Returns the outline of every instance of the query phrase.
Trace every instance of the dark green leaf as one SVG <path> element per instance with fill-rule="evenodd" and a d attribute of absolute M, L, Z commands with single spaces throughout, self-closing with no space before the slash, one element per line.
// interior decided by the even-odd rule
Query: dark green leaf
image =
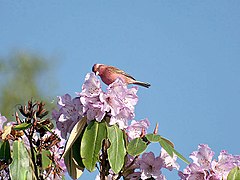
<path fill-rule="evenodd" d="M 82 174 L 84 170 L 84 168 L 79 166 L 73 157 L 73 150 L 71 147 L 67 152 L 64 157 L 64 161 L 68 171 L 68 174 L 74 179 L 78 179 Z"/>
<path fill-rule="evenodd" d="M 130 153 L 130 155 L 135 156 L 141 154 L 143 152 L 144 152 L 147 147 L 147 143 L 145 142 L 140 138 L 136 138 L 131 141 L 129 143 L 127 147 L 127 151 L 129 155 Z"/>
<path fill-rule="evenodd" d="M 84 170 L 84 166 L 82 162 L 82 159 L 80 155 L 80 151 L 81 141 L 83 134 L 84 131 L 83 131 L 86 125 L 87 120 L 84 116 L 74 127 L 73 130 L 72 130 L 66 145 L 65 150 L 63 155 L 64 159 L 69 175 L 74 179 L 78 179 L 82 174 Z"/>
<path fill-rule="evenodd" d="M 112 170 L 113 170 L 115 174 L 119 173 L 123 166 L 126 153 L 124 136 L 123 132 L 118 126 L 114 125 L 115 126 L 111 126 L 107 127 L 107 136 L 110 142 L 110 146 L 107 151 L 108 153 L 109 162 Z"/>
<path fill-rule="evenodd" d="M 238 167 L 234 167 L 229 173 L 227 177 L 227 180 L 239 180 L 240 178 L 240 168 Z"/>
<path fill-rule="evenodd" d="M 156 134 L 148 134 L 144 136 L 149 140 L 147 141 L 154 142 L 159 142 L 161 138 L 161 136 Z"/>
<path fill-rule="evenodd" d="M 22 123 L 18 125 L 14 125 L 13 128 L 15 130 L 25 130 L 31 127 L 33 125 L 30 123 Z"/>
<path fill-rule="evenodd" d="M 82 163 L 82 158 L 80 154 L 81 144 L 82 137 L 83 135 L 83 131 L 78 138 L 74 143 L 72 146 L 73 155 L 73 159 L 76 161 L 77 165 L 78 165 L 83 168 L 84 168 L 83 161 Z"/>
<path fill-rule="evenodd" d="M 33 167 L 32 166 L 32 162 L 30 158 L 27 150 L 24 145 L 22 141 L 18 140 L 13 142 L 13 161 L 11 165 L 10 166 L 10 174 L 12 179 L 17 179 L 21 180 L 30 179 L 36 179 L 34 175 Z"/>
<path fill-rule="evenodd" d="M 7 164 L 10 164 L 12 160 L 11 158 L 10 147 L 9 141 L 7 139 L 6 141 L 4 140 L 5 141 L 0 141 L 0 160 Z"/>
<path fill-rule="evenodd" d="M 83 161 L 84 166 L 91 172 L 95 170 L 96 162 L 97 162 L 99 158 L 100 148 L 101 150 L 103 140 L 106 139 L 106 124 L 104 121 L 100 122 L 100 123 L 96 121 L 92 121 L 86 128 L 82 138 L 81 149 L 81 154 Z"/>

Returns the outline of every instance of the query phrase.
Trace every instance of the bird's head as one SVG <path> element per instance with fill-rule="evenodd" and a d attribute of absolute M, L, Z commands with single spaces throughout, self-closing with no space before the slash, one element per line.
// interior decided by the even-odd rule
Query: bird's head
<path fill-rule="evenodd" d="M 93 72 L 97 75 L 99 75 L 100 67 L 104 64 L 94 64 L 92 68 L 92 72 Z"/>

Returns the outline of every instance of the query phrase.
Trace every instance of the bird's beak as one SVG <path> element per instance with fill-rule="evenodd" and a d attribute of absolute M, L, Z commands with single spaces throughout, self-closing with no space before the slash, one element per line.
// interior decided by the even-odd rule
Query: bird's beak
<path fill-rule="evenodd" d="M 99 74 L 99 72 L 97 70 L 95 74 L 98 76 Z"/>

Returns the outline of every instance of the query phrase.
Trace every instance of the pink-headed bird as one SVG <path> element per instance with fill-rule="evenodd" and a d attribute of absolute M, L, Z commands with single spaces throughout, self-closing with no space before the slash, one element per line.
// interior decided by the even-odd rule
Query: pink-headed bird
<path fill-rule="evenodd" d="M 102 64 L 94 64 L 93 68 L 92 66 L 92 71 L 97 75 L 99 75 L 104 83 L 108 85 L 114 82 L 117 78 L 121 78 L 126 84 L 134 84 L 142 86 L 148 88 L 151 86 L 149 83 L 145 83 L 145 82 L 138 81 L 130 75 L 124 72 L 124 71 L 117 68 L 113 66 L 110 66 Z"/>

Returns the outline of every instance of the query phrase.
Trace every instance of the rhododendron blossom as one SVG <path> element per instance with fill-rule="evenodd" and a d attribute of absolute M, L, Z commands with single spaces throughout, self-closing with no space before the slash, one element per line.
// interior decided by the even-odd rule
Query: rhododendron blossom
<path fill-rule="evenodd" d="M 166 179 L 164 175 L 163 176 L 160 169 L 163 167 L 163 159 L 160 158 L 162 157 L 155 157 L 152 151 L 148 153 L 143 153 L 142 157 L 139 161 L 140 167 L 142 173 L 141 174 L 141 179 L 147 179 L 153 177 L 151 178 L 162 180 Z"/>
<path fill-rule="evenodd" d="M 198 151 L 194 151 L 190 156 L 190 157 L 193 161 L 194 162 L 190 164 L 182 171 L 184 172 L 179 172 L 179 176 L 180 176 L 182 180 L 201 179 L 206 180 L 204 179 L 215 180 L 226 180 L 228 174 L 231 170 L 232 169 L 237 166 L 240 166 L 240 157 L 238 156 L 234 156 L 230 154 L 227 153 L 227 151 L 221 151 L 219 156 L 218 157 L 218 161 L 216 160 L 211 161 L 215 153 L 205 144 L 200 144 L 198 147 Z"/>
<path fill-rule="evenodd" d="M 128 88 L 126 84 L 120 79 L 118 79 L 108 86 L 106 93 L 101 89 L 101 85 L 99 80 L 94 73 L 88 73 L 85 78 L 85 81 L 82 86 L 82 91 L 76 93 L 77 97 L 72 100 L 70 94 L 66 94 L 63 96 L 59 96 L 59 102 L 58 100 L 59 110 L 53 111 L 53 117 L 56 121 L 57 125 L 57 128 L 61 130 L 61 134 L 63 138 L 66 138 L 68 133 L 69 133 L 78 120 L 80 120 L 82 116 L 87 116 L 88 121 L 95 120 L 101 122 L 107 114 L 110 118 L 110 125 L 118 124 L 119 128 L 123 129 L 128 127 L 128 121 L 133 119 L 135 116 L 134 110 L 134 106 L 137 104 L 138 98 L 136 94 L 138 88 L 134 87 Z"/>
<path fill-rule="evenodd" d="M 225 150 L 223 150 L 220 153 L 219 157 L 218 155 L 218 161 L 216 160 L 212 161 L 211 166 L 211 167 L 215 174 L 214 176 L 220 179 L 223 177 L 225 179 L 226 179 L 228 174 L 231 170 L 232 169 L 237 166 L 240 166 L 240 156 L 235 156 L 231 154 L 227 154 L 229 153 Z"/>
<path fill-rule="evenodd" d="M 203 168 L 208 169 L 206 168 L 210 168 L 210 164 L 214 155 L 214 152 L 207 146 L 209 145 L 204 144 L 200 144 L 198 147 L 198 151 L 194 151 L 194 152 L 190 154 L 190 157 L 193 161 L 193 163 L 197 164 L 197 165 L 202 167 Z"/>
<path fill-rule="evenodd" d="M 82 118 L 82 105 L 78 97 L 71 99 L 71 96 L 68 94 L 66 94 L 62 96 L 58 96 L 59 99 L 58 104 L 59 109 L 57 110 L 53 110 L 52 115 L 53 119 L 57 120 L 56 121 L 57 128 L 61 131 L 61 137 L 65 139 L 67 138 L 67 134 L 70 133 L 75 124 Z"/>
<path fill-rule="evenodd" d="M 151 123 L 147 120 L 149 119 L 146 119 L 138 121 L 132 120 L 131 125 L 130 124 L 127 128 L 127 134 L 129 139 L 132 140 L 132 139 L 140 137 L 140 135 L 144 135 L 146 134 L 146 130 L 147 130 L 150 124 Z"/>
<path fill-rule="evenodd" d="M 162 174 L 161 170 L 164 168 L 170 170 L 170 171 L 174 169 L 179 169 L 179 165 L 176 162 L 177 157 L 174 153 L 174 157 L 169 156 L 165 150 L 161 149 L 161 154 L 157 157 L 156 158 L 153 152 L 151 152 L 143 153 L 141 157 L 135 157 L 135 158 L 129 155 L 127 156 L 128 158 L 127 162 L 125 166 L 126 167 L 128 167 L 128 171 L 134 170 L 133 171 L 133 172 L 127 176 L 127 178 L 134 179 L 150 179 L 152 178 L 160 180 L 164 180 L 166 179 L 164 175 Z M 128 166 L 131 165 L 130 167 Z"/>

